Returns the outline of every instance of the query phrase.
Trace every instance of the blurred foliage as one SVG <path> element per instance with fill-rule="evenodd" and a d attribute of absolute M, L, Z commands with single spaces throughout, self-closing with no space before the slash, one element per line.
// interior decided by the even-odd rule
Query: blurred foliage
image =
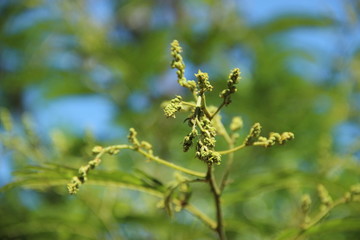
<path fill-rule="evenodd" d="M 259 23 L 249 23 L 246 19 L 240 3 L 203 0 L 191 1 L 161 0 L 103 1 L 111 7 L 101 13 L 100 4 L 95 1 L 83 1 L 12 0 L 0 2 L 0 106 L 10 111 L 13 125 L 3 124 L 1 133 L 1 169 L 7 161 L 13 171 L 12 183 L 4 186 L 0 194 L 0 239 L 211 239 L 215 238 L 205 226 L 186 212 L 177 213 L 170 220 L 164 211 L 155 207 L 159 198 L 136 191 L 150 186 L 143 182 L 144 175 L 156 176 L 163 182 L 167 182 L 173 175 L 165 167 L 143 161 L 143 157 L 124 151 L 118 155 L 104 159 L 101 168 L 91 173 L 92 180 L 74 197 L 67 195 L 66 184 L 78 167 L 89 161 L 92 147 L 96 144 L 117 144 L 126 141 L 122 135 L 115 143 L 109 139 L 98 139 L 90 133 L 80 136 L 65 129 L 58 129 L 44 134 L 35 118 L 31 120 L 31 107 L 38 102 L 29 102 L 26 93 L 35 87 L 48 102 L 67 96 L 99 95 L 108 99 L 118 107 L 115 116 L 116 125 L 126 128 L 135 127 L 161 157 L 195 170 L 204 170 L 205 166 L 190 153 L 182 153 L 181 140 L 188 130 L 183 122 L 187 115 L 171 121 L 162 116 L 161 103 L 183 90 L 176 85 L 176 73 L 170 69 L 169 43 L 175 38 L 183 43 L 188 66 L 187 79 L 195 79 L 191 74 L 199 68 L 208 71 L 216 90 L 223 88 L 229 68 L 238 67 L 244 74 L 231 105 L 225 109 L 222 119 L 229 124 L 232 116 L 242 115 L 247 130 L 254 122 L 260 121 L 264 128 L 281 132 L 289 130 L 295 133 L 296 139 L 285 147 L 275 147 L 267 150 L 248 148 L 236 153 L 230 183 L 223 196 L 225 222 L 228 239 L 294 239 L 302 222 L 301 199 L 303 194 L 309 194 L 313 200 L 310 215 L 322 205 L 315 188 L 319 184 L 324 185 L 334 200 L 340 198 L 355 184 L 359 183 L 360 134 L 345 143 L 342 136 L 359 132 L 360 49 L 358 45 L 351 49 L 344 40 L 358 29 L 360 8 L 358 1 L 343 2 L 346 16 L 342 21 L 330 14 L 283 14 Z M 335 207 L 322 222 L 309 230 L 301 239 L 356 239 L 360 232 L 360 204 L 353 202 Z M 340 33 L 336 52 L 327 55 L 320 50 L 289 41 L 289 34 L 302 30 L 308 34 L 325 31 Z M 208 202 L 208 192 L 194 184 L 193 204 L 213 215 L 213 202 Z M 355 127 L 353 132 L 340 133 L 338 128 L 350 125 Z M 319 66 L 321 74 L 310 74 L 313 65 Z M 139 96 L 146 101 L 145 107 L 137 107 Z M 2 109 L 2 119 L 9 124 L 9 115 Z M 219 98 L 209 98 L 208 102 L 219 104 Z M 221 173 L 224 167 L 220 165 L 215 172 Z M 136 176 L 134 168 L 144 173 Z M 247 134 L 242 132 L 239 143 Z M 99 106 L 93 106 L 95 115 Z M 319 55 L 327 60 L 320 62 Z M 219 142 L 219 148 L 227 148 Z"/>

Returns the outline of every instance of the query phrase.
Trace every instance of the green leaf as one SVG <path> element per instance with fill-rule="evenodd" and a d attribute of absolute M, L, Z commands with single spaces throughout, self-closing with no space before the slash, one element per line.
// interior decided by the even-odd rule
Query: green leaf
<path fill-rule="evenodd" d="M 353 231 L 360 232 L 360 219 L 358 218 L 353 219 L 349 218 L 347 219 L 341 218 L 343 219 L 338 219 L 330 220 L 326 221 L 311 228 L 303 234 L 307 236 L 312 236 L 320 234 L 329 234 L 336 233 L 349 232 Z"/>
<path fill-rule="evenodd" d="M 41 189 L 44 189 L 55 186 L 64 186 L 64 190 L 66 188 L 66 184 L 70 182 L 72 176 L 78 175 L 78 169 L 73 168 L 57 164 L 48 163 L 41 166 L 34 166 L 30 165 L 14 173 L 16 180 L 0 188 L 0 192 L 7 191 L 17 187 Z M 138 176 L 117 170 L 115 171 L 104 171 L 94 170 L 88 176 L 88 180 L 85 185 L 117 186 L 149 193 L 153 195 L 160 196 L 162 195 L 162 184 L 149 184 L 150 176 L 146 176 L 144 175 Z"/>
<path fill-rule="evenodd" d="M 291 15 L 282 15 L 255 27 L 255 32 L 256 32 L 264 37 L 267 37 L 272 35 L 278 33 L 291 30 L 296 28 L 303 27 L 324 27 L 329 26 L 333 24 L 334 20 L 326 16 Z"/>

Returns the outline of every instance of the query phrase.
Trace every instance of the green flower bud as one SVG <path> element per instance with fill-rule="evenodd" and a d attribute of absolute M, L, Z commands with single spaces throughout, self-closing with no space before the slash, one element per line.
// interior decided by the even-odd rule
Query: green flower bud
<path fill-rule="evenodd" d="M 182 108 L 182 97 L 180 96 L 176 96 L 176 98 L 172 99 L 169 104 L 166 105 L 164 109 L 164 112 L 165 116 L 169 118 L 170 117 L 175 118 L 175 113 L 181 110 Z"/>
<path fill-rule="evenodd" d="M 304 213 L 306 214 L 310 209 L 311 203 L 312 203 L 310 195 L 306 194 L 302 196 L 301 204 L 301 208 L 303 212 Z"/>
<path fill-rule="evenodd" d="M 92 153 L 95 154 L 97 154 L 101 152 L 103 149 L 103 147 L 101 146 L 96 146 L 92 149 Z"/>
<path fill-rule="evenodd" d="M 211 91 L 213 90 L 213 86 L 210 84 L 208 74 L 203 72 L 200 70 L 199 69 L 197 74 L 194 75 L 197 77 L 198 81 L 198 85 L 200 89 L 201 92 Z"/>
<path fill-rule="evenodd" d="M 245 141 L 245 145 L 252 145 L 257 139 L 260 135 L 261 131 L 261 127 L 260 123 L 255 123 L 250 130 L 250 132 L 246 138 Z M 265 140 L 264 138 L 263 140 Z"/>
<path fill-rule="evenodd" d="M 241 117 L 237 116 L 235 117 L 234 118 L 233 116 L 232 121 L 230 125 L 230 130 L 233 131 L 233 132 L 238 130 L 242 128 L 243 126 L 243 121 Z"/>

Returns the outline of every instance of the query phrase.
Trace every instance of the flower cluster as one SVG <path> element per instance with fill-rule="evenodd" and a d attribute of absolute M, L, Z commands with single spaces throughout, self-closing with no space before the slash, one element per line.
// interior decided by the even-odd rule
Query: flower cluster
<path fill-rule="evenodd" d="M 171 65 L 172 68 L 176 68 L 177 70 L 178 83 L 182 86 L 188 88 L 192 91 L 194 91 L 196 89 L 196 85 L 195 81 L 192 80 L 188 81 L 185 77 L 185 65 L 184 63 L 181 55 L 182 49 L 177 40 L 174 40 L 171 44 L 171 54 L 173 58 Z"/>
<path fill-rule="evenodd" d="M 317 188 L 318 194 L 319 197 L 322 205 L 321 208 L 324 209 L 325 209 L 331 206 L 333 202 L 332 198 L 329 193 L 327 189 L 321 184 L 319 184 Z"/>
<path fill-rule="evenodd" d="M 281 134 L 274 132 L 270 133 L 268 138 L 261 136 L 260 137 L 261 130 L 261 126 L 259 123 L 255 123 L 251 129 L 250 128 L 250 132 L 246 138 L 244 142 L 245 146 L 251 146 L 249 145 L 257 146 L 270 147 L 276 144 L 277 143 L 281 145 L 289 141 L 290 140 L 294 139 L 294 134 L 291 132 L 284 132 Z"/>
<path fill-rule="evenodd" d="M 97 146 L 93 148 L 92 153 L 97 154 L 96 156 L 93 160 L 89 161 L 88 164 L 79 168 L 78 175 L 73 177 L 71 181 L 67 186 L 68 192 L 71 194 L 76 194 L 79 190 L 81 185 L 85 183 L 87 180 L 87 176 L 88 172 L 96 167 L 101 163 L 101 159 L 100 156 L 105 152 L 111 152 L 115 149 L 108 148 L 110 149 L 105 149 L 100 146 Z"/>
<path fill-rule="evenodd" d="M 223 90 L 220 94 L 220 97 L 225 99 L 224 100 L 225 105 L 227 105 L 230 103 L 231 103 L 230 95 L 236 92 L 237 90 L 235 84 L 237 84 L 241 78 L 240 75 L 241 72 L 240 72 L 239 68 L 236 68 L 232 70 L 229 76 L 229 78 L 227 82 L 227 89 Z"/>
<path fill-rule="evenodd" d="M 134 128 L 130 128 L 129 131 L 128 139 L 129 141 L 134 147 L 136 149 L 140 147 L 140 143 L 137 138 L 137 133 L 135 129 Z"/>
<path fill-rule="evenodd" d="M 146 150 L 147 153 L 151 155 L 153 154 L 152 146 L 149 142 L 145 141 L 142 141 L 140 142 L 137 137 L 137 133 L 135 129 L 134 128 L 130 128 L 129 131 L 128 139 L 131 144 L 132 144 L 132 148 L 135 150 Z"/>
<path fill-rule="evenodd" d="M 255 123 L 250 130 L 250 132 L 246 138 L 245 141 L 245 145 L 251 145 L 256 142 L 256 141 L 260 135 L 261 131 L 261 127 L 260 123 Z"/>
<path fill-rule="evenodd" d="M 243 121 L 241 117 L 237 116 L 238 117 L 233 117 L 230 125 L 230 129 L 233 133 L 234 132 L 242 128 L 243 126 Z"/>
<path fill-rule="evenodd" d="M 195 74 L 196 78 L 197 76 L 198 84 L 200 91 L 199 93 L 200 95 L 207 91 L 212 91 L 213 87 L 210 83 L 209 81 L 209 77 L 207 73 L 205 73 L 200 70 L 199 69 L 197 74 Z"/>
<path fill-rule="evenodd" d="M 253 145 L 266 147 L 270 147 L 276 144 L 277 143 L 281 145 L 285 143 L 290 140 L 294 139 L 294 134 L 290 132 L 285 132 L 280 135 L 279 133 L 271 132 L 268 138 L 264 137 L 259 137 L 258 139 Z"/>
<path fill-rule="evenodd" d="M 204 117 L 204 118 L 201 119 L 199 126 L 201 133 L 201 134 L 197 143 L 196 150 L 196 157 L 210 165 L 215 164 L 219 165 L 221 161 L 221 155 L 217 152 L 214 150 L 215 146 L 216 140 L 215 141 L 216 132 L 215 128 L 212 126 L 211 121 Z"/>
<path fill-rule="evenodd" d="M 196 128 L 193 128 L 191 132 L 189 134 L 184 137 L 183 144 L 183 151 L 186 152 L 187 152 L 192 145 L 193 144 L 193 140 L 198 136 L 198 130 L 197 132 Z"/>
<path fill-rule="evenodd" d="M 182 97 L 180 96 L 176 96 L 175 98 L 171 100 L 169 104 L 167 104 L 164 108 L 164 112 L 165 116 L 169 118 L 170 117 L 175 118 L 175 113 L 181 110 L 182 108 Z"/>

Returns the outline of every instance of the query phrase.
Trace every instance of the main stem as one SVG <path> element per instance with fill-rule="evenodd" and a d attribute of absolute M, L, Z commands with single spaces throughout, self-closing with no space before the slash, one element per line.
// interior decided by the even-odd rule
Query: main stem
<path fill-rule="evenodd" d="M 217 225 L 215 229 L 218 235 L 220 240 L 226 240 L 226 236 L 225 234 L 223 220 L 221 204 L 221 193 L 218 187 L 213 174 L 213 169 L 211 164 L 210 166 L 209 164 L 206 178 L 209 183 L 211 190 L 212 193 L 214 197 L 216 209 L 216 215 Z"/>

